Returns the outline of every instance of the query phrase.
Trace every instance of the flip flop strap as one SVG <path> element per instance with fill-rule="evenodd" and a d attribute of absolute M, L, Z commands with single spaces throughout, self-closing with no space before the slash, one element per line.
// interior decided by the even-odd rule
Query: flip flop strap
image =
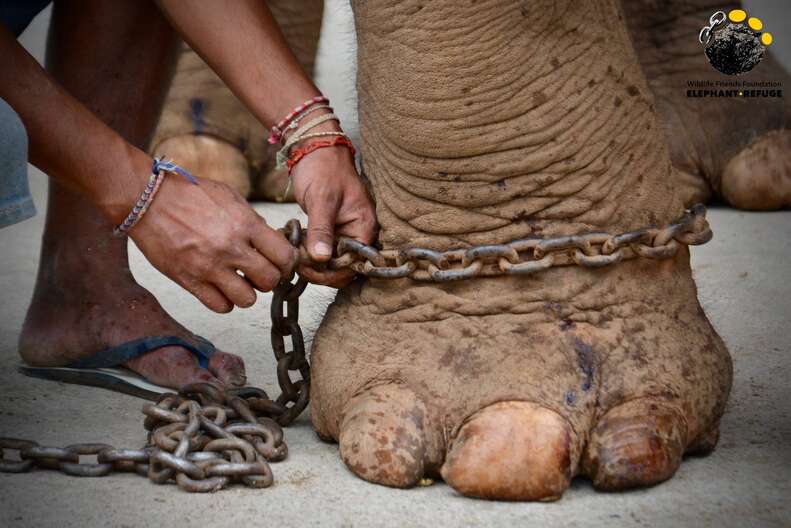
<path fill-rule="evenodd" d="M 178 336 L 157 336 L 153 337 L 146 337 L 131 341 L 105 350 L 91 357 L 82 359 L 67 366 L 71 368 L 108 368 L 121 366 L 129 361 L 149 352 L 168 346 L 178 346 L 187 349 L 197 357 L 200 367 L 206 369 L 208 365 L 209 358 L 214 354 L 215 348 L 213 344 L 204 338 L 197 336 L 195 342 L 188 341 Z"/>

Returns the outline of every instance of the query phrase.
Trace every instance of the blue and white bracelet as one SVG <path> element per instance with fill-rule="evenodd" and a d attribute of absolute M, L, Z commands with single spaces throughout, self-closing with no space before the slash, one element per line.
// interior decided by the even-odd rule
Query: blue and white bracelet
<path fill-rule="evenodd" d="M 191 183 L 197 185 L 198 181 L 185 169 L 177 165 L 171 161 L 164 160 L 163 158 L 154 158 L 152 169 L 152 173 L 147 184 L 142 193 L 140 198 L 124 221 L 113 230 L 114 235 L 118 237 L 126 236 L 129 230 L 137 224 L 142 218 L 148 209 L 160 187 L 167 173 L 172 173 L 181 175 Z"/>

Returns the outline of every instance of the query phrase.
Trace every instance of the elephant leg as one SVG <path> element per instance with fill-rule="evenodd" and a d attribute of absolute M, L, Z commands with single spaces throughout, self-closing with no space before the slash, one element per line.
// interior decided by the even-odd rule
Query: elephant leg
<path fill-rule="evenodd" d="M 630 260 L 605 268 L 555 267 L 533 275 L 485 277 L 442 283 L 374 279 L 360 280 L 339 291 L 314 338 L 312 351 L 311 416 L 319 436 L 339 441 L 341 455 L 355 474 L 378 484 L 410 486 L 437 472 L 461 495 L 502 500 L 558 500 L 576 475 L 591 477 L 597 488 L 610 490 L 655 484 L 673 475 L 684 453 L 711 449 L 732 381 L 730 355 L 699 305 L 686 247 L 667 260 Z M 679 186 L 655 112 L 654 101 L 641 71 L 617 0 L 563 1 L 480 0 L 476 2 L 360 0 L 352 2 L 358 41 L 358 88 L 363 166 L 376 202 L 383 249 L 417 246 L 442 251 L 533 237 L 543 238 L 604 231 L 612 234 L 671 223 L 683 210 L 686 197 Z"/>
<path fill-rule="evenodd" d="M 151 150 L 152 155 L 166 155 L 177 160 L 188 169 L 204 177 L 225 183 L 235 188 L 244 196 L 269 200 L 293 201 L 293 192 L 287 194 L 287 172 L 275 168 L 274 157 L 277 149 L 267 143 L 268 131 L 243 105 L 221 80 L 190 47 L 183 43 L 177 66 L 177 70 L 156 130 Z M 268 0 L 268 4 L 294 54 L 309 76 L 313 73 L 323 13 L 323 0 Z"/>
<path fill-rule="evenodd" d="M 687 203 L 706 200 L 712 194 L 719 196 L 735 207 L 762 210 L 791 206 L 791 105 L 786 98 L 704 98 L 687 96 L 689 81 L 774 81 L 788 87 L 791 77 L 774 57 L 770 45 L 763 60 L 746 76 L 728 77 L 715 70 L 709 63 L 697 36 L 714 12 L 741 9 L 740 3 L 720 0 L 675 0 L 668 2 L 649 0 L 622 1 L 634 46 L 651 90 L 655 96 L 657 113 L 670 147 L 670 154 L 686 196 Z M 772 20 L 763 19 L 765 29 L 777 33 L 782 28 L 772 28 Z M 759 11 L 748 16 L 763 17 Z"/>

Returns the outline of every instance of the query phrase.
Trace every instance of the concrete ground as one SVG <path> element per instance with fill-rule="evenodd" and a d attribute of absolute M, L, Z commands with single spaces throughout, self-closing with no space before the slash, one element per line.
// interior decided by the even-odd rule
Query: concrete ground
<path fill-rule="evenodd" d="M 77 479 L 44 470 L 22 475 L 0 474 L 0 526 L 245 526 L 253 523 L 269 526 L 449 526 L 508 525 L 567 526 L 791 526 L 791 388 L 791 344 L 790 211 L 758 214 L 715 208 L 709 215 L 716 236 L 710 244 L 693 250 L 693 266 L 703 307 L 733 354 L 735 375 L 730 403 L 722 422 L 720 447 L 709 457 L 687 459 L 673 480 L 650 489 L 616 494 L 596 493 L 588 482 L 578 478 L 560 502 L 548 504 L 496 503 L 463 498 L 442 483 L 409 491 L 373 486 L 354 477 L 341 462 L 336 446 L 319 442 L 306 415 L 285 432 L 291 455 L 285 462 L 274 465 L 275 485 L 266 491 L 234 488 L 211 495 L 189 495 L 172 486 L 156 486 L 134 475 L 118 475 L 100 479 Z M 136 448 L 144 443 L 140 400 L 106 391 L 26 378 L 17 373 L 16 342 L 33 287 L 44 217 L 40 216 L 0 232 L 0 405 L 0 436 L 28 437 L 53 446 L 88 441 Z M 261 295 L 257 306 L 225 315 L 213 314 L 150 267 L 136 250 L 132 253 L 132 269 L 137 277 L 179 321 L 215 342 L 220 347 L 244 356 L 252 383 L 274 392 L 276 385 L 268 337 L 269 295 Z M 304 293 L 301 314 L 307 336 L 313 333 L 333 292 L 313 285 Z M 301 216 L 294 205 L 264 205 L 256 208 L 273 225 L 282 225 L 288 217 Z M 46 201 L 46 177 L 31 168 L 31 182 L 37 206 L 43 213 Z M 25 42 L 40 54 L 43 20 Z"/>

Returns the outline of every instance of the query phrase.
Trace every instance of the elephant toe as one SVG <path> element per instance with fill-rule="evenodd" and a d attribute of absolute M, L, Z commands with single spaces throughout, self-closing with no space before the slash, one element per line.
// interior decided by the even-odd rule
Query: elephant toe
<path fill-rule="evenodd" d="M 608 411 L 599 421 L 592 433 L 583 458 L 583 472 L 590 477 L 597 489 L 611 491 L 654 485 L 670 478 L 680 466 L 684 452 L 687 431 L 686 422 L 678 411 L 666 403 L 646 398 L 624 403 Z"/>
<path fill-rule="evenodd" d="M 341 425 L 339 439 L 341 457 L 349 469 L 359 477 L 374 483 L 393 487 L 404 488 L 415 486 L 424 474 L 428 449 L 425 432 L 426 409 L 411 390 L 395 385 L 384 385 L 367 390 L 352 399 L 346 407 Z"/>
<path fill-rule="evenodd" d="M 576 456 L 575 437 L 567 421 L 555 412 L 536 404 L 519 401 L 508 401 L 491 405 L 477 412 L 462 426 L 452 444 L 442 469 L 442 476 L 447 483 L 463 495 L 487 499 L 508 500 L 557 500 L 570 485 Z"/>

